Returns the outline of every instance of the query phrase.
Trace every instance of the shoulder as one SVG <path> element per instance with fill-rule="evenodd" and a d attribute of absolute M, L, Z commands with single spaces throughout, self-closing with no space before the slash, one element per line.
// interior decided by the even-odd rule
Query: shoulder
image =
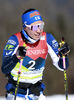
<path fill-rule="evenodd" d="M 46 33 L 46 39 L 48 44 L 52 44 L 53 41 L 56 41 L 54 37 L 51 33 Z"/>
<path fill-rule="evenodd" d="M 7 42 L 7 44 L 17 45 L 19 42 L 18 43 L 18 39 L 16 35 L 17 34 L 19 33 L 16 33 L 11 36 L 10 37 Z"/>
<path fill-rule="evenodd" d="M 48 47 L 52 49 L 57 55 L 58 53 L 58 43 L 52 34 L 48 33 L 46 33 L 46 38 Z"/>
<path fill-rule="evenodd" d="M 46 33 L 47 40 L 48 39 L 52 39 L 50 40 L 54 39 L 54 36 L 50 33 Z"/>
<path fill-rule="evenodd" d="M 49 33 L 43 32 L 42 35 L 43 37 L 45 34 L 46 38 L 47 39 L 54 37 L 53 36 L 53 35 Z"/>
<path fill-rule="evenodd" d="M 54 37 L 51 33 L 44 32 L 43 31 L 42 36 L 44 36 L 46 37 L 46 41 L 49 45 L 50 44 L 52 43 L 52 41 L 56 41 Z"/>
<path fill-rule="evenodd" d="M 17 33 L 13 34 L 16 36 L 21 36 L 21 32 L 19 32 Z"/>

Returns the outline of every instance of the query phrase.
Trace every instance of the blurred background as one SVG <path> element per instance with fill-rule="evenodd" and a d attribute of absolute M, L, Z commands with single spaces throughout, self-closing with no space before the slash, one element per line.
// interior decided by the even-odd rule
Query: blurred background
<path fill-rule="evenodd" d="M 52 34 L 56 39 L 59 42 L 62 36 L 64 36 L 67 43 L 69 44 L 71 51 L 69 55 L 69 59 L 70 65 L 68 69 L 67 68 L 67 73 L 68 89 L 68 93 L 70 94 L 74 94 L 74 65 L 73 61 L 74 57 L 74 46 L 73 48 L 74 42 L 74 0 L 0 0 L 0 67 L 2 63 L 2 55 L 4 47 L 7 41 L 11 35 L 17 33 L 15 32 L 20 32 L 22 28 L 22 23 L 21 16 L 24 11 L 30 8 L 34 8 L 38 10 L 39 10 L 40 13 L 45 23 L 44 31 Z M 64 77 L 63 72 L 62 72 L 58 70 L 52 65 L 52 61 L 49 55 L 48 56 L 45 64 L 45 68 L 43 82 L 44 83 L 46 87 L 44 93 L 45 95 L 60 94 L 65 94 L 64 85 Z M 4 96 L 6 91 L 5 88 L 6 82 L 7 84 L 7 79 L 5 79 L 5 75 L 1 72 L 1 67 L 0 69 L 0 96 Z"/>

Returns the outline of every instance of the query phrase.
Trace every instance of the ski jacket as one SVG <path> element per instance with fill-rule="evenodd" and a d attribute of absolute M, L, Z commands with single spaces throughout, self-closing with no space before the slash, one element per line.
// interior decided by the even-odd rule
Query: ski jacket
<path fill-rule="evenodd" d="M 53 62 L 53 65 L 57 67 L 57 68 L 62 71 L 64 70 L 59 67 L 62 66 L 62 60 L 59 60 L 58 53 L 58 44 L 54 37 L 49 33 L 43 32 L 41 38 L 40 36 L 40 40 L 35 43 L 31 44 L 30 43 L 26 43 L 25 39 L 22 38 L 22 33 L 20 32 L 18 33 L 17 33 L 10 37 L 4 49 L 3 54 L 2 70 L 4 74 L 10 73 L 10 77 L 12 77 L 14 81 L 17 81 L 17 77 L 20 63 L 20 61 L 16 56 L 16 52 L 19 46 L 23 46 L 24 42 L 26 44 L 27 48 L 27 52 L 25 57 L 24 57 L 21 71 L 20 82 L 29 83 L 35 84 L 36 83 L 41 80 L 42 80 L 44 67 L 46 58 L 48 53 L 49 53 L 50 56 Z M 68 60 L 67 62 L 67 67 L 68 65 Z"/>

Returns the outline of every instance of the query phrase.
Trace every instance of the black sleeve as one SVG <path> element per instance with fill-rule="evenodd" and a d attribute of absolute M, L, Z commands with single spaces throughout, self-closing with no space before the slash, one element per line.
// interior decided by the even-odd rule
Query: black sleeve
<path fill-rule="evenodd" d="M 12 55 L 14 56 L 9 56 L 5 58 L 4 63 L 3 61 L 1 69 L 4 74 L 6 74 L 10 72 L 15 66 L 16 64 L 19 60 L 16 56 L 16 54 Z"/>

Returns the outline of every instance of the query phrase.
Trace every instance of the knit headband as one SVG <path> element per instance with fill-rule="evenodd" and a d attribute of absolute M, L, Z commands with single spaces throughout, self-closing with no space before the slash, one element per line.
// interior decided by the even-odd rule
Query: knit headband
<path fill-rule="evenodd" d="M 23 27 L 26 27 L 25 24 L 29 25 L 34 22 L 38 21 L 42 21 L 42 18 L 38 10 L 35 10 L 28 12 L 22 15 L 21 18 L 22 16 Z"/>

